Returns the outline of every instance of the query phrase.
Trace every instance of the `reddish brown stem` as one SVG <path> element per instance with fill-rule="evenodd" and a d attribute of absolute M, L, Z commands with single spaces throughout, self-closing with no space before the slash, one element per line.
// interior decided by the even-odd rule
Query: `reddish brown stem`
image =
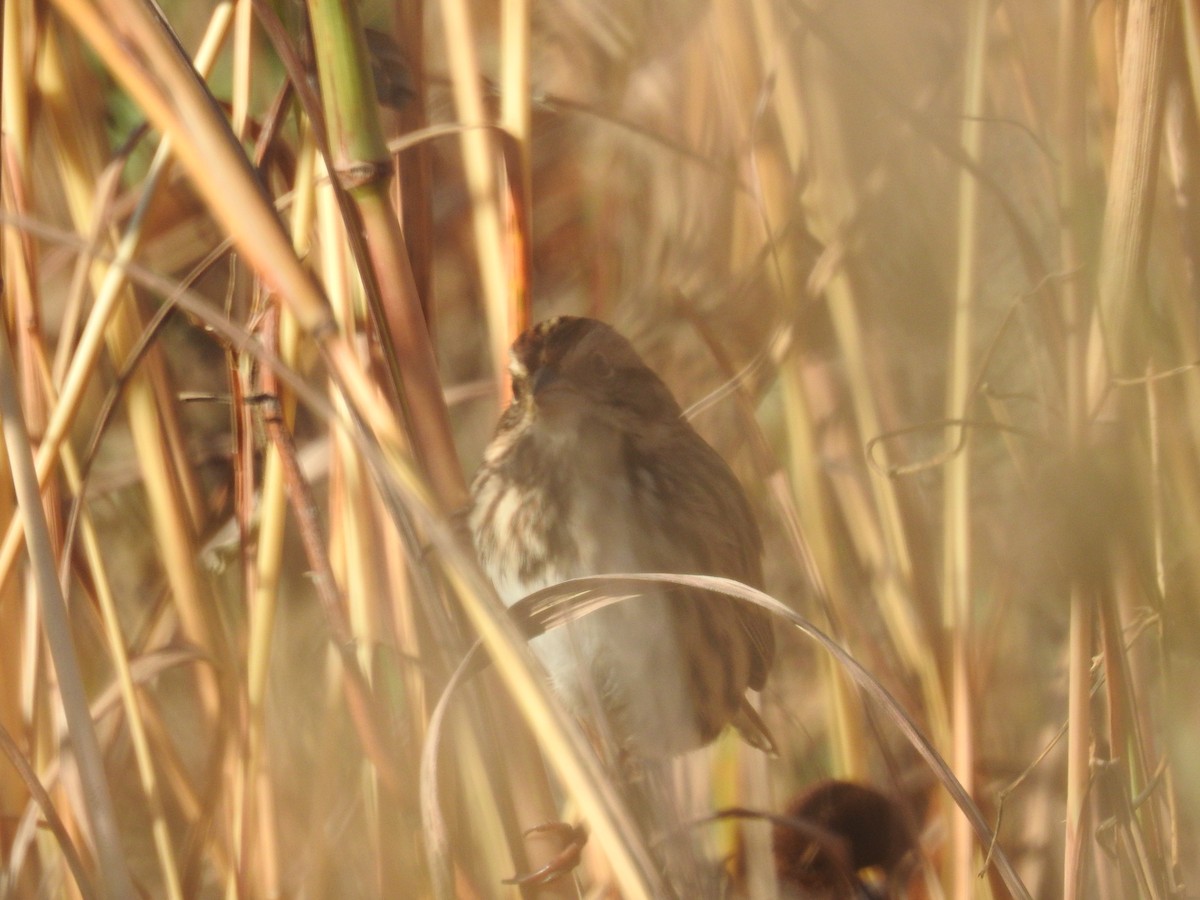
<path fill-rule="evenodd" d="M 264 426 L 279 454 L 289 499 L 295 514 L 305 552 L 334 646 L 339 656 L 345 676 L 343 684 L 350 713 L 365 753 L 375 766 L 384 785 L 393 792 L 399 786 L 398 777 L 376 722 L 370 688 L 354 651 L 354 636 L 344 615 L 341 594 L 331 567 L 311 488 L 300 467 L 293 438 L 282 416 L 277 377 L 269 367 L 264 367 L 260 374 L 261 395 L 257 398 L 262 405 Z M 279 308 L 273 305 L 265 316 L 262 330 L 264 345 L 277 353 Z"/>

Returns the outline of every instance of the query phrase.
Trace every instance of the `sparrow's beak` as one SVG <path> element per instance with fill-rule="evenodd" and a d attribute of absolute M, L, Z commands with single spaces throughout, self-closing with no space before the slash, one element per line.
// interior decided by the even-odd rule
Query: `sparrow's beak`
<path fill-rule="evenodd" d="M 531 383 L 531 393 L 535 398 L 542 394 L 546 391 L 561 383 L 562 378 L 556 367 L 552 366 L 542 366 L 535 374 Z"/>

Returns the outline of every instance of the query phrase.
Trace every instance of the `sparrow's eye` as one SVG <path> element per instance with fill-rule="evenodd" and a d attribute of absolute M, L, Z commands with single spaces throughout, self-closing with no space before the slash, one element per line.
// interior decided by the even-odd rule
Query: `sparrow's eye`
<path fill-rule="evenodd" d="M 606 355 L 599 351 L 594 351 L 590 357 L 590 364 L 593 375 L 598 378 L 603 379 L 608 379 L 614 374 L 615 370 L 612 364 Z"/>

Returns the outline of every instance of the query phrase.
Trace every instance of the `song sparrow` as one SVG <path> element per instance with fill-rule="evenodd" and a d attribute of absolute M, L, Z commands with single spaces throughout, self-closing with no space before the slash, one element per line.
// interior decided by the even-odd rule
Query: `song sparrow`
<path fill-rule="evenodd" d="M 473 483 L 469 520 L 479 557 L 506 605 L 550 584 L 585 575 L 645 572 L 726 576 L 759 588 L 762 584 L 761 539 L 751 508 L 730 468 L 685 420 L 670 390 L 616 331 L 597 320 L 564 316 L 541 323 L 519 337 L 512 347 L 513 402 L 502 417 Z M 707 744 L 730 722 L 755 746 L 770 748 L 770 739 L 744 692 L 763 688 L 775 649 L 767 613 L 704 590 L 665 587 L 607 607 L 535 638 L 532 645 L 569 709 L 616 740 L 618 747 L 649 758 L 672 755 Z"/>

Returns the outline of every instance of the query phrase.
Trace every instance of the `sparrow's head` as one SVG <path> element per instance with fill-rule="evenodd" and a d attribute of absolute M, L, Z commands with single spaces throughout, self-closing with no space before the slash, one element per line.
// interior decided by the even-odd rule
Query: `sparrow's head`
<path fill-rule="evenodd" d="M 560 418 L 608 420 L 627 425 L 678 421 L 682 411 L 664 382 L 646 365 L 627 340 L 606 324 L 590 318 L 562 316 L 541 322 L 520 336 L 513 344 L 509 368 L 513 382 L 514 404 L 522 406 L 538 418 L 554 421 Z"/>

